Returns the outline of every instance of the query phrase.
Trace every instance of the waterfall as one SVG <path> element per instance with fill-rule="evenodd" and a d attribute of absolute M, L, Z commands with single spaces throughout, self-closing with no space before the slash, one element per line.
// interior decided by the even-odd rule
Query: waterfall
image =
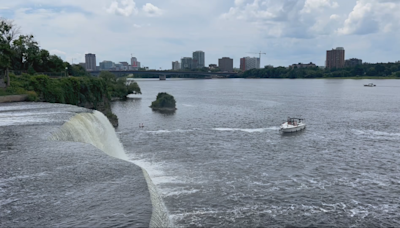
<path fill-rule="evenodd" d="M 110 156 L 130 162 L 118 137 L 113 127 L 109 121 L 101 112 L 93 111 L 93 113 L 81 113 L 74 116 L 49 138 L 52 140 L 59 141 L 67 141 L 87 143 L 96 147 Z M 167 210 L 156 188 L 146 170 L 142 168 L 143 174 L 146 180 L 152 203 L 152 214 L 150 223 L 150 227 L 173 227 L 173 225 L 169 218 Z"/>

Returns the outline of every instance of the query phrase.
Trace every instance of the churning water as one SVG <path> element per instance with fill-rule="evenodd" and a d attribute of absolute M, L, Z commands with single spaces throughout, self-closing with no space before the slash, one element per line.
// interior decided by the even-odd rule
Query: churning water
<path fill-rule="evenodd" d="M 400 80 L 371 80 L 378 87 L 366 88 L 362 85 L 371 81 L 355 80 L 214 80 L 171 80 L 167 81 L 139 80 L 143 95 L 113 104 L 113 111 L 119 116 L 120 126 L 117 131 L 129 159 L 145 168 L 160 192 L 175 224 L 183 226 L 204 227 L 214 226 L 221 227 L 295 226 L 342 227 L 400 226 L 400 146 L 400 126 L 398 121 L 400 108 Z M 148 107 L 159 92 L 168 92 L 175 96 L 179 108 L 174 115 L 154 112 Z M 282 136 L 278 131 L 278 127 L 288 116 L 305 118 L 308 125 L 306 131 Z M 146 128 L 138 128 L 142 122 Z"/>

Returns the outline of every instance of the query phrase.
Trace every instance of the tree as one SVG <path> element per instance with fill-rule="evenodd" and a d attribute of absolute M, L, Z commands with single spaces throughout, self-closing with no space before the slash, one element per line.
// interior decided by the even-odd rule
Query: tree
<path fill-rule="evenodd" d="M 106 71 L 102 71 L 99 76 L 102 79 L 107 83 L 115 83 L 116 81 L 116 75 L 110 72 Z"/>
<path fill-rule="evenodd" d="M 13 52 L 12 43 L 14 40 L 18 32 L 18 29 L 13 25 L 12 21 L 9 21 L 4 19 L 0 19 L 0 69 L 3 69 L 5 73 L 5 77 L 7 78 L 7 87 L 10 86 L 10 79 L 8 71 L 10 69 L 13 56 Z"/>

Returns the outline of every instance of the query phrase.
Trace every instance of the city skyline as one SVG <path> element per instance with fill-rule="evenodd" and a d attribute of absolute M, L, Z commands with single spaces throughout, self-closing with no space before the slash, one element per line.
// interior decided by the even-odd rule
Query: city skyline
<path fill-rule="evenodd" d="M 234 59 L 234 67 L 239 69 L 240 59 L 246 56 L 258 57 L 257 53 L 261 51 L 268 54 L 262 56 L 260 65 L 287 66 L 300 62 L 312 62 L 319 66 L 325 66 L 326 50 L 338 47 L 346 47 L 346 59 L 359 58 L 366 62 L 394 62 L 400 60 L 400 26 L 400 1 L 361 0 L 357 1 L 333 0 L 272 1 L 264 0 L 256 0 L 186 1 L 181 0 L 167 1 L 155 0 L 150 2 L 141 0 L 61 1 L 42 0 L 36 3 L 19 0 L 9 1 L 1 0 L 0 17 L 13 20 L 23 33 L 33 34 L 41 47 L 71 63 L 85 62 L 84 55 L 88 53 L 96 53 L 97 66 L 103 60 L 127 61 L 132 52 L 144 65 L 156 69 L 171 69 L 171 61 L 179 60 L 183 57 L 189 57 L 192 51 L 201 50 L 206 53 L 205 66 L 218 63 L 218 59 L 225 56 Z"/>
<path fill-rule="evenodd" d="M 218 68 L 224 72 L 233 72 L 233 69 L 239 69 L 243 71 L 254 69 L 258 69 L 266 67 L 275 67 L 271 65 L 260 66 L 261 59 L 256 57 L 251 57 L 247 56 L 240 59 L 240 69 L 233 66 L 234 60 L 228 57 L 223 57 L 218 60 L 218 64 L 209 64 L 211 67 L 204 66 L 205 52 L 201 51 L 193 51 L 193 57 L 183 57 L 180 62 L 178 61 L 172 61 L 171 70 L 192 69 L 201 68 Z M 345 49 L 342 47 L 338 47 L 326 51 L 326 58 L 324 66 L 318 66 L 312 62 L 308 63 L 295 63 L 288 66 L 287 68 L 302 68 L 315 67 L 337 68 L 352 67 L 363 63 L 362 59 L 355 58 L 347 59 L 345 57 Z M 115 70 L 139 70 L 141 66 L 140 62 L 138 62 L 136 57 L 131 57 L 131 64 L 124 62 L 115 63 L 111 61 L 105 60 L 99 63 L 99 66 L 93 65 L 96 60 L 96 54 L 89 53 L 85 55 L 85 62 L 80 64 L 89 71 L 93 70 L 92 68 L 99 70 L 108 70 L 106 69 Z M 104 67 L 107 62 L 108 67 Z M 287 67 L 285 66 L 276 66 L 279 67 Z M 203 65 L 199 66 L 199 62 Z M 142 66 L 148 69 L 148 67 Z M 168 70 L 167 68 L 163 70 Z"/>

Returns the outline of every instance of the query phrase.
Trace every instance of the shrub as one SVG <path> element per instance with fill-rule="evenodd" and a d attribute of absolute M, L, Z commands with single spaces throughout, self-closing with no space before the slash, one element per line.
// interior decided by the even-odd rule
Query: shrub
<path fill-rule="evenodd" d="M 37 93 L 34 91 L 27 91 L 26 94 L 28 95 L 27 100 L 30 101 L 35 102 L 33 101 L 38 101 L 39 98 L 38 97 Z"/>
<path fill-rule="evenodd" d="M 152 102 L 151 108 L 162 108 L 175 109 L 176 107 L 176 102 L 173 96 L 167 93 L 163 92 L 157 95 L 156 101 Z"/>

